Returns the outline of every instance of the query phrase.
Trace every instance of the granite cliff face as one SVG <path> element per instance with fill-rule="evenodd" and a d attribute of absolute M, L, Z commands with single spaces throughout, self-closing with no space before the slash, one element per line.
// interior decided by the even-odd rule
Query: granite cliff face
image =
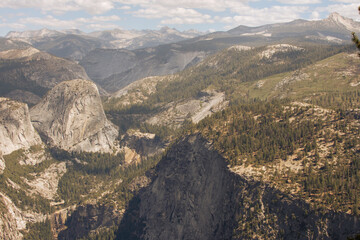
<path fill-rule="evenodd" d="M 110 228 L 115 224 L 119 224 L 122 215 L 122 211 L 116 210 L 114 207 L 106 205 L 98 205 L 88 204 L 84 205 L 78 206 L 76 210 L 66 219 L 65 224 L 65 229 L 58 234 L 58 239 L 63 240 L 69 240 L 82 238 L 88 236 L 89 233 L 96 232 L 96 230 L 103 228 Z"/>
<path fill-rule="evenodd" d="M 23 235 L 21 231 L 26 229 L 26 224 L 29 223 L 44 221 L 47 216 L 30 211 L 23 211 L 16 206 L 9 197 L 0 192 L 0 202 L 1 206 L 7 210 L 2 210 L 0 217 L 0 239 L 9 240 L 18 240 L 23 239 Z"/>
<path fill-rule="evenodd" d="M 62 149 L 71 151 L 106 152 L 111 152 L 114 147 L 114 142 L 118 134 L 118 132 L 114 125 L 107 120 L 102 105 L 98 90 L 95 84 L 89 81 L 77 79 L 60 83 L 47 93 L 40 103 L 39 103 L 30 110 L 31 119 L 35 128 L 39 131 L 45 142 L 51 145 Z"/>
<path fill-rule="evenodd" d="M 167 154 L 160 162 L 157 167 L 155 176 L 151 184 L 136 196 L 132 201 L 129 208 L 125 214 L 117 234 L 117 239 L 277 239 L 344 239 L 358 232 L 360 228 L 359 218 L 350 215 L 310 208 L 310 204 L 295 198 L 259 181 L 249 180 L 230 171 L 227 167 L 225 159 L 212 149 L 211 145 L 199 135 L 192 135 L 181 140 L 170 149 Z"/>
<path fill-rule="evenodd" d="M 14 101 L 4 98 L 0 98 L 0 150 L 4 156 L 16 150 L 23 148 L 28 148 L 34 145 L 41 144 L 41 140 L 31 123 L 30 118 L 29 110 L 26 104 Z"/>
<path fill-rule="evenodd" d="M 231 238 L 232 230 L 236 225 L 234 213 L 237 205 L 231 204 L 234 200 L 234 181 L 231 176 L 225 171 L 226 167 L 226 163 L 214 152 L 208 150 L 205 142 L 196 136 L 191 136 L 179 143 L 169 151 L 165 158 L 161 161 L 157 167 L 157 176 L 149 187 L 140 195 L 139 218 L 144 221 L 143 234 L 139 237 L 142 239 L 227 239 Z"/>
<path fill-rule="evenodd" d="M 166 143 L 162 142 L 161 139 L 154 134 L 146 133 L 142 133 L 138 131 L 128 131 L 122 138 L 120 142 L 120 145 L 135 150 L 135 152 L 141 155 L 142 156 L 153 156 L 163 151 L 166 145 Z"/>
<path fill-rule="evenodd" d="M 2 174 L 6 166 L 5 163 L 4 158 L 3 160 L 1 153 L 0 155 L 0 174 Z"/>

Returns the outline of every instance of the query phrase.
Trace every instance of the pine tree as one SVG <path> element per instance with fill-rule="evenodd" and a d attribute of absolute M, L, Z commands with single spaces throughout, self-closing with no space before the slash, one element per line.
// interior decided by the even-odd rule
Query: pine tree
<path fill-rule="evenodd" d="M 355 33 L 356 32 L 352 32 L 352 40 L 355 44 L 358 49 L 360 50 L 360 41 L 358 37 Z M 359 13 L 360 15 L 360 6 L 358 7 Z M 360 52 L 359 55 L 360 57 Z"/>

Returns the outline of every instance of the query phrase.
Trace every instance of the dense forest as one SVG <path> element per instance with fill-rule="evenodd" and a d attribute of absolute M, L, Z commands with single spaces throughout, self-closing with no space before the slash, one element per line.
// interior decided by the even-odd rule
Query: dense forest
<path fill-rule="evenodd" d="M 297 104 L 287 100 L 274 100 L 270 102 L 256 101 L 250 103 L 234 105 L 201 121 L 198 125 L 191 127 L 189 131 L 199 131 L 211 141 L 215 147 L 226 156 L 231 167 L 241 166 L 245 168 L 249 165 L 260 169 L 264 166 L 269 169 L 266 173 L 269 181 L 280 186 L 287 182 L 285 189 L 297 193 L 299 197 L 311 198 L 315 205 L 320 205 L 324 207 L 359 214 L 359 208 L 360 190 L 358 182 L 360 181 L 360 160 L 359 156 L 360 130 L 358 121 L 360 112 L 356 110 L 344 110 L 335 106 L 335 111 L 308 104 Z M 340 97 L 344 100 L 342 106 L 347 104 L 346 98 L 350 103 L 353 96 L 358 96 L 358 91 L 344 94 Z M 299 168 L 281 167 L 285 161 L 300 167 Z"/>
<path fill-rule="evenodd" d="M 258 80 L 280 73 L 287 72 L 302 68 L 321 60 L 341 52 L 353 50 L 353 46 L 317 46 L 307 45 L 297 49 L 293 49 L 283 52 L 277 52 L 270 58 L 261 58 L 261 53 L 266 51 L 266 47 L 260 47 L 250 50 L 242 51 L 231 49 L 226 49 L 217 54 L 208 58 L 199 64 L 183 71 L 170 81 L 162 81 L 157 84 L 155 93 L 149 95 L 147 99 L 142 103 L 135 104 L 126 106 L 122 106 L 117 103 L 120 99 L 113 98 L 109 101 L 105 101 L 104 108 L 109 115 L 120 114 L 143 114 L 154 113 L 159 110 L 159 103 L 167 103 L 183 99 L 195 98 L 205 89 L 210 87 L 219 91 L 225 92 L 228 99 L 232 99 L 236 98 L 236 91 L 240 83 L 251 82 Z"/>

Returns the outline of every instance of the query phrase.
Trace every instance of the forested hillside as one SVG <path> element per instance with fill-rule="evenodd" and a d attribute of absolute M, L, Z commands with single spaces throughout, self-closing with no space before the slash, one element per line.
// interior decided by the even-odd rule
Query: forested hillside
<path fill-rule="evenodd" d="M 163 125 L 159 120 L 157 126 L 148 120 L 172 110 L 171 106 L 184 105 L 193 101 L 198 101 L 204 105 L 211 100 L 202 97 L 213 94 L 224 93 L 225 100 L 222 105 L 227 105 L 227 100 L 231 103 L 245 102 L 255 98 L 264 100 L 268 99 L 288 97 L 302 101 L 307 97 L 314 94 L 311 101 L 319 101 L 329 94 L 336 94 L 336 92 L 349 91 L 357 86 L 359 67 L 354 56 L 348 53 L 354 50 L 354 46 L 336 46 L 316 45 L 294 46 L 285 44 L 255 48 L 245 48 L 241 46 L 232 47 L 206 59 L 201 63 L 178 74 L 165 77 L 140 80 L 136 87 L 127 89 L 120 97 L 112 97 L 104 101 L 104 108 L 109 118 L 119 126 L 122 131 L 126 132 L 128 128 L 157 129 L 156 133 L 161 132 L 163 136 L 173 133 L 167 124 Z M 184 124 L 190 122 L 194 112 L 190 112 L 181 119 Z M 176 110 L 182 110 L 179 106 Z M 146 122 L 146 128 L 142 123 Z"/>
<path fill-rule="evenodd" d="M 243 88 L 243 83 L 250 83 L 276 74 L 288 72 L 308 66 L 338 53 L 351 50 L 353 46 L 310 45 L 296 46 L 285 44 L 274 45 L 255 48 L 248 48 L 242 49 L 241 46 L 229 48 L 209 57 L 199 64 L 182 72 L 166 81 L 160 81 L 156 86 L 156 91 L 152 94 L 141 104 L 136 104 L 130 107 L 134 109 L 154 109 L 158 103 L 166 103 L 178 100 L 196 97 L 200 92 L 208 88 L 214 89 L 218 91 L 224 91 L 229 99 L 233 99 L 237 89 Z M 114 107 L 116 100 L 112 99 L 112 101 L 106 102 L 106 107 L 115 111 Z"/>
<path fill-rule="evenodd" d="M 205 119 L 190 130 L 199 131 L 207 138 L 212 141 L 215 148 L 227 158 L 231 169 L 254 178 L 259 178 L 266 182 L 270 182 L 284 191 L 309 200 L 314 206 L 356 214 L 360 213 L 359 196 L 360 164 L 359 160 L 360 146 L 360 135 L 359 110 L 351 108 L 346 110 L 335 107 L 334 109 L 324 108 L 316 105 L 293 102 L 289 100 L 276 100 L 269 102 L 257 101 L 250 103 L 236 105 Z M 360 90 L 342 95 L 344 104 L 348 101 L 358 108 L 360 104 Z"/>
<path fill-rule="evenodd" d="M 122 97 L 105 99 L 105 110 L 108 116 L 126 132 L 129 128 L 137 128 L 144 132 L 152 132 L 168 140 L 200 132 L 226 160 L 231 171 L 251 181 L 259 181 L 281 191 L 280 199 L 304 200 L 311 207 L 304 212 L 314 212 L 326 215 L 337 213 L 352 216 L 360 216 L 360 191 L 358 183 L 360 179 L 360 164 L 359 160 L 360 148 L 360 88 L 360 61 L 354 51 L 354 46 L 339 47 L 331 46 L 305 46 L 277 45 L 250 49 L 240 46 L 232 47 L 206 59 L 201 63 L 176 75 L 146 80 L 135 88 L 129 88 Z M 210 91 L 224 92 L 229 106 L 205 118 L 197 124 L 193 123 L 190 117 L 184 120 L 181 129 L 173 129 L 166 125 L 143 123 L 147 119 L 162 112 L 169 103 L 182 103 L 188 99 L 200 99 Z M 238 221 L 239 225 L 232 238 L 239 239 L 282 231 L 278 229 L 260 231 L 262 224 L 253 216 Z M 262 214 L 261 206 L 255 205 L 255 213 Z M 143 85 L 151 82 L 150 88 Z M 135 102 L 130 101 L 138 96 Z"/>

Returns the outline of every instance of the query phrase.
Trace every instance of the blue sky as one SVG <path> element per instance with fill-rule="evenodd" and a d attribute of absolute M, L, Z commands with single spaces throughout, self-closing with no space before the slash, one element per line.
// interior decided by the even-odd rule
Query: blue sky
<path fill-rule="evenodd" d="M 203 31 L 221 31 L 230 29 L 239 25 L 254 26 L 280 22 L 286 22 L 301 18 L 309 20 L 325 19 L 332 11 L 360 22 L 360 17 L 356 8 L 360 5 L 359 0 L 297 0 L 290 1 L 284 0 L 267 0 L 263 1 L 255 0 L 0 0 L 0 36 L 4 36 L 10 31 L 22 31 L 46 28 L 57 30 L 64 29 L 78 29 L 87 32 L 118 28 L 123 29 L 156 29 L 167 26 L 182 30 L 195 29 Z"/>

